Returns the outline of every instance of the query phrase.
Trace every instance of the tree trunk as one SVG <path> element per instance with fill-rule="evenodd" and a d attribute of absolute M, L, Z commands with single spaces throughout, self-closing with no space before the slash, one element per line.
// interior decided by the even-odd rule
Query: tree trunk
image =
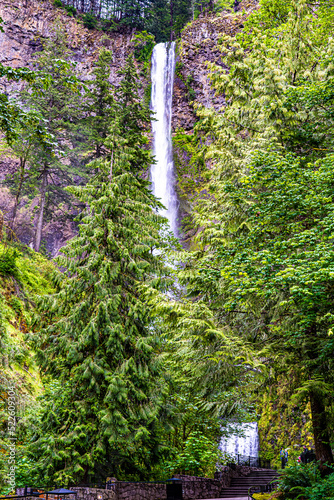
<path fill-rule="evenodd" d="M 19 201 L 21 194 L 23 184 L 25 167 L 26 162 L 26 158 L 24 158 L 20 157 L 20 179 L 19 184 L 16 195 L 14 204 L 12 220 L 11 229 L 12 227 L 13 230 L 16 217 L 18 204 L 19 204 Z"/>
<path fill-rule="evenodd" d="M 320 463 L 322 471 L 326 472 L 327 468 L 323 465 L 326 463 L 329 464 L 333 464 L 333 456 L 329 441 L 329 436 L 327 419 L 325 407 L 319 394 L 310 391 L 309 397 L 310 397 L 313 431 L 314 435 L 315 451 L 316 458 Z"/>
<path fill-rule="evenodd" d="M 173 39 L 173 24 L 174 20 L 173 16 L 174 12 L 174 0 L 171 0 L 170 3 L 170 27 L 171 31 L 170 36 L 170 40 L 172 43 Z"/>
<path fill-rule="evenodd" d="M 39 252 L 41 241 L 42 229 L 43 225 L 43 221 L 45 202 L 46 195 L 47 181 L 47 167 L 45 166 L 42 176 L 42 182 L 40 198 L 40 205 L 37 222 L 33 247 L 36 252 Z"/>

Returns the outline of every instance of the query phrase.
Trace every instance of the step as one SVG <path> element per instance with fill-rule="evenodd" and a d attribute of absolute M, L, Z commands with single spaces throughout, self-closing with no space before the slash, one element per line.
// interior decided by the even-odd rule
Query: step
<path fill-rule="evenodd" d="M 268 482 L 272 480 L 274 480 L 278 477 L 273 476 L 275 477 L 265 478 L 232 478 L 232 482 L 241 482 L 239 483 L 248 482 L 254 482 L 258 483 L 262 481 Z"/>
<path fill-rule="evenodd" d="M 222 491 L 221 489 L 221 493 L 230 492 L 248 492 L 249 487 L 252 487 L 250 486 L 245 488 L 241 487 L 234 487 L 224 488 Z"/>
<path fill-rule="evenodd" d="M 221 494 L 219 498 L 244 498 L 248 499 L 248 491 L 247 493 L 235 494 L 231 493 Z"/>
<path fill-rule="evenodd" d="M 279 477 L 277 471 L 267 469 L 265 470 L 255 471 L 248 475 L 249 476 L 244 476 L 232 478 L 230 486 L 221 490 L 220 494 L 220 498 L 233 498 L 248 497 L 248 492 L 250 487 L 255 486 L 264 486 L 273 481 Z"/>

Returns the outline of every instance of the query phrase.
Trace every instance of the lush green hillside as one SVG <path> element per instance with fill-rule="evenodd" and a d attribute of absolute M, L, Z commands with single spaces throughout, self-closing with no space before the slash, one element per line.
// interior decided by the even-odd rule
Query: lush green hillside
<path fill-rule="evenodd" d="M 1 393 L 0 406 L 0 456 L 1 478 L 4 471 L 8 454 L 8 436 L 7 432 L 8 418 L 8 389 L 15 386 L 16 402 L 16 414 L 18 421 L 16 433 L 17 440 L 17 465 L 24 468 L 25 424 L 25 415 L 36 410 L 36 398 L 42 391 L 42 385 L 38 368 L 35 361 L 33 352 L 28 343 L 34 312 L 36 296 L 52 292 L 49 279 L 50 275 L 54 269 L 54 265 L 41 255 L 21 246 L 2 242 L 0 246 L 0 369 L 0 389 Z"/>

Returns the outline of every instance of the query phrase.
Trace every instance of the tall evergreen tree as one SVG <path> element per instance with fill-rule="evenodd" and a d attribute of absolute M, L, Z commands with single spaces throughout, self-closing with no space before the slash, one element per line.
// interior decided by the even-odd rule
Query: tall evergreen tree
<path fill-rule="evenodd" d="M 98 60 L 93 71 L 94 78 L 91 83 L 85 95 L 84 112 L 88 115 L 85 121 L 85 142 L 89 148 L 89 158 L 93 157 L 98 158 L 102 156 L 106 153 L 105 144 L 105 140 L 108 134 L 109 128 L 115 115 L 115 106 L 113 94 L 113 87 L 109 80 L 110 76 L 110 64 L 112 60 L 112 52 L 106 49 L 101 49 Z"/>
<path fill-rule="evenodd" d="M 79 229 L 80 234 L 64 248 L 64 255 L 58 260 L 65 272 L 56 278 L 59 290 L 57 294 L 43 299 L 40 306 L 44 328 L 37 334 L 35 343 L 42 368 L 65 385 L 63 393 L 57 392 L 54 397 L 59 408 L 63 397 L 66 408 L 57 414 L 48 412 L 48 405 L 41 419 L 39 434 L 32 448 L 35 456 L 42 455 L 45 478 L 55 480 L 88 479 L 90 474 L 98 474 L 101 467 L 103 474 L 133 474 L 129 477 L 146 477 L 155 459 L 156 439 L 154 433 L 161 403 L 162 389 L 159 363 L 157 357 L 159 342 L 150 314 L 150 310 L 137 285 L 143 282 L 152 287 L 162 286 L 164 269 L 163 259 L 155 251 L 163 246 L 159 232 L 165 221 L 156 212 L 160 205 L 149 189 L 149 183 L 142 174 L 152 162 L 152 154 L 145 147 L 148 140 L 144 133 L 150 126 L 150 111 L 138 100 L 138 77 L 135 73 L 133 59 L 129 58 L 123 73 L 124 77 L 118 95 L 118 115 L 106 141 L 107 155 L 92 162 L 98 173 L 85 187 L 73 187 L 69 190 L 88 206 Z M 102 468 L 106 462 L 108 469 Z"/>
<path fill-rule="evenodd" d="M 83 175 L 82 166 L 75 142 L 76 123 L 82 116 L 82 101 L 73 64 L 69 61 L 70 55 L 66 45 L 65 34 L 60 26 L 56 26 L 54 34 L 46 43 L 43 50 L 36 59 L 36 64 L 40 72 L 49 83 L 47 93 L 39 80 L 33 83 L 31 87 L 22 92 L 20 98 L 41 117 L 42 125 L 53 139 L 53 144 L 51 148 L 45 148 L 43 143 L 36 141 L 29 167 L 29 184 L 36 186 L 39 192 L 39 204 L 33 246 L 37 252 L 40 248 L 46 209 L 51 219 L 55 208 L 65 201 L 70 203 L 70 198 L 63 188 L 74 181 L 74 176 Z"/>

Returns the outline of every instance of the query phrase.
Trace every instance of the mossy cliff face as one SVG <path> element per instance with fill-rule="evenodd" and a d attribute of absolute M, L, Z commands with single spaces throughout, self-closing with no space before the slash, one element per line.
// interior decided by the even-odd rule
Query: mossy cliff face
<path fill-rule="evenodd" d="M 302 452 L 302 448 L 305 444 L 309 449 L 314 447 L 312 428 L 310 404 L 305 402 L 297 402 L 291 398 L 292 385 L 294 381 L 288 378 L 280 377 L 275 385 L 268 387 L 268 391 L 264 394 L 259 404 L 257 409 L 260 416 L 259 423 L 259 432 L 261 456 L 270 459 L 272 463 L 278 467 L 281 467 L 280 454 L 280 448 L 288 449 L 289 453 L 289 462 L 295 463 Z"/>
<path fill-rule="evenodd" d="M 41 255 L 28 249 L 24 250 L 8 246 L 0 242 L 0 340 L 1 344 L 0 357 L 0 374 L 1 380 L 5 380 L 16 385 L 22 392 L 34 393 L 39 390 L 40 384 L 38 373 L 30 350 L 27 342 L 34 312 L 36 297 L 53 291 L 49 279 L 50 275 L 55 268 L 53 264 Z"/>
<path fill-rule="evenodd" d="M 191 162 L 191 153 L 186 145 L 188 140 L 180 140 L 180 131 L 186 135 L 191 135 L 196 121 L 196 107 L 201 105 L 208 108 L 212 107 L 218 111 L 223 110 L 225 103 L 224 96 L 216 96 L 211 86 L 207 62 L 211 62 L 228 69 L 223 62 L 223 56 L 217 44 L 224 33 L 234 37 L 242 28 L 245 20 L 258 5 L 258 0 L 244 0 L 238 4 L 237 13 L 232 10 L 224 11 L 219 15 L 201 16 L 188 24 L 184 29 L 177 47 L 176 70 L 174 89 L 172 125 L 174 140 L 174 158 L 178 181 L 177 185 L 180 202 L 180 212 L 183 219 L 189 215 L 191 220 L 192 203 L 193 199 L 200 194 L 202 189 L 201 166 L 198 161 Z M 184 237 L 191 244 L 193 232 L 190 225 Z"/>

